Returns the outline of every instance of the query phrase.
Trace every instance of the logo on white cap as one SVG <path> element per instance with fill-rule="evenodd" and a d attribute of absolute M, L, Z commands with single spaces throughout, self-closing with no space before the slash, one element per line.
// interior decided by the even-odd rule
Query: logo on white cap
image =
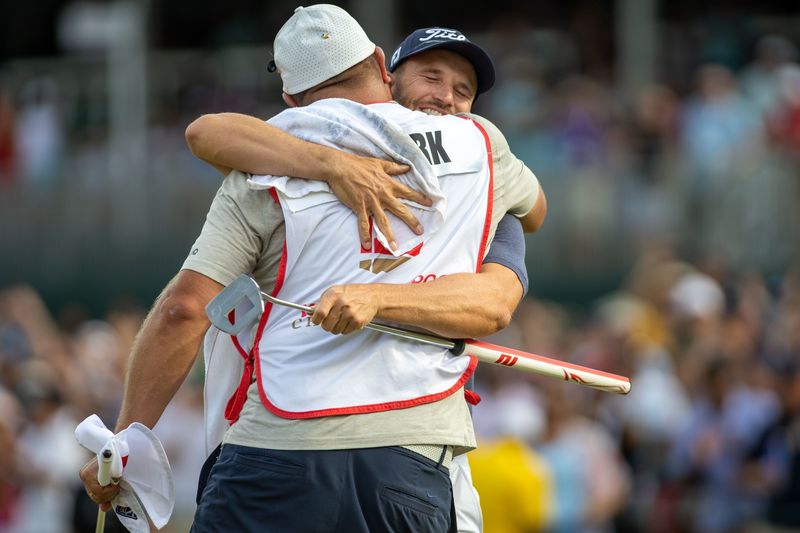
<path fill-rule="evenodd" d="M 283 81 L 283 91 L 289 94 L 297 94 L 336 76 L 370 56 L 375 51 L 375 45 L 368 37 L 356 20 L 340 7 L 327 4 L 320 4 L 307 7 L 298 7 L 292 16 L 279 31 L 274 42 L 274 61 Z"/>

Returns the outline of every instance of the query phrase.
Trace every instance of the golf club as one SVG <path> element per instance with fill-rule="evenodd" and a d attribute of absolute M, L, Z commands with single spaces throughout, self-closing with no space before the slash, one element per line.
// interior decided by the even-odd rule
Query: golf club
<path fill-rule="evenodd" d="M 108 486 L 112 481 L 112 471 L 113 451 L 111 447 L 107 447 L 102 450 L 100 459 L 98 463 L 98 481 L 101 486 Z M 103 533 L 105 527 L 106 513 L 99 508 L 98 507 L 98 512 L 95 533 Z"/>
<path fill-rule="evenodd" d="M 364 326 L 369 329 L 451 350 L 456 355 L 466 354 L 476 357 L 479 361 L 518 369 L 561 380 L 570 381 L 598 390 L 623 394 L 630 392 L 630 380 L 626 377 L 597 370 L 522 351 L 473 340 L 453 340 L 433 335 L 414 332 L 388 325 L 371 322 Z M 314 312 L 313 308 L 280 299 L 262 292 L 256 281 L 246 275 L 241 275 L 216 296 L 206 307 L 206 313 L 213 325 L 224 332 L 235 335 L 255 325 L 263 312 L 263 299 L 275 304 L 303 311 L 310 314 Z M 241 316 L 236 316 L 233 323 L 230 319 L 232 311 L 244 302 L 249 302 L 253 307 Z"/>

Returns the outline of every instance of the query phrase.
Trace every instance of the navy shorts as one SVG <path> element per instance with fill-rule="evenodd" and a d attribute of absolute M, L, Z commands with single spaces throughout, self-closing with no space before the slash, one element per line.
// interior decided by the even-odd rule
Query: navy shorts
<path fill-rule="evenodd" d="M 198 505 L 192 532 L 198 533 L 235 531 L 239 532 L 336 533 L 407 532 L 419 533 L 456 531 L 451 483 L 447 468 L 421 455 L 400 447 L 391 447 L 321 451 L 277 451 L 226 444 L 212 468 Z"/>

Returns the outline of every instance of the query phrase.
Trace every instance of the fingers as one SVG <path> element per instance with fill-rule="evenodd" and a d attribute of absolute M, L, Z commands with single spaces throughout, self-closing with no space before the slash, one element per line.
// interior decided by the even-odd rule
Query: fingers
<path fill-rule="evenodd" d="M 422 193 L 404 185 L 398 182 L 394 182 L 392 194 L 397 198 L 401 198 L 413 201 L 421 205 L 424 205 L 429 207 L 433 205 L 432 200 L 427 197 Z"/>
<path fill-rule="evenodd" d="M 345 296 L 345 288 L 338 286 L 334 286 L 325 291 L 314 309 L 311 321 L 332 334 L 348 334 L 364 328 L 369 320 L 365 319 L 366 315 L 357 311 L 362 306 L 352 299 Z"/>
<path fill-rule="evenodd" d="M 384 172 L 389 175 L 399 175 L 404 174 L 410 171 L 411 167 L 409 165 L 401 164 L 389 161 L 385 161 L 381 160 Z"/>
<path fill-rule="evenodd" d="M 349 320 L 342 330 L 341 334 L 346 335 L 364 329 L 366 325 L 366 322 L 358 319 L 354 317 L 353 319 Z"/>
<path fill-rule="evenodd" d="M 104 487 L 97 485 L 92 487 L 92 488 L 85 486 L 85 489 L 90 498 L 96 503 L 101 504 L 107 504 L 110 509 L 110 502 L 119 494 L 120 486 L 112 483 Z"/>
<path fill-rule="evenodd" d="M 413 214 L 408 207 L 398 200 L 390 196 L 385 203 L 386 209 L 391 212 L 407 225 L 414 232 L 420 236 L 424 230 L 418 219 Z"/>
<path fill-rule="evenodd" d="M 332 309 L 332 312 L 328 314 L 325 318 L 319 325 L 325 330 L 332 333 L 336 333 L 336 329 L 341 319 L 341 313 L 336 309 Z"/>
<path fill-rule="evenodd" d="M 373 218 L 378 227 L 387 239 L 392 250 L 396 250 L 397 246 L 393 232 L 389 223 L 389 221 L 378 200 L 374 198 L 371 198 L 371 209 Z"/>
<path fill-rule="evenodd" d="M 357 217 L 360 242 L 365 249 L 371 248 L 372 237 L 370 229 L 370 215 L 380 230 L 387 238 L 390 248 L 397 250 L 396 239 L 385 212 L 389 211 L 396 215 L 417 234 L 424 232 L 417 219 L 406 206 L 398 200 L 405 199 L 426 206 L 432 205 L 432 201 L 423 194 L 397 182 L 392 176 L 411 171 L 409 166 L 379 159 L 354 157 L 347 166 L 347 178 L 328 182 L 332 191 L 342 202 L 353 210 Z"/>
<path fill-rule="evenodd" d="M 321 325 L 323 321 L 327 319 L 331 310 L 333 302 L 332 293 L 334 289 L 333 287 L 325 291 L 319 301 L 314 307 L 314 310 L 311 319 L 315 325 Z"/>
<path fill-rule="evenodd" d="M 110 501 L 116 497 L 120 489 L 118 485 L 112 483 L 106 486 L 101 486 L 97 479 L 97 459 L 94 458 L 84 465 L 80 471 L 80 477 L 83 482 L 86 492 L 95 503 L 102 504 L 106 504 L 106 510 L 110 509 Z"/>
<path fill-rule="evenodd" d="M 363 248 L 367 250 L 371 249 L 371 238 L 372 240 L 369 218 L 369 214 L 362 203 L 359 207 L 354 210 L 357 216 L 358 221 L 359 237 Z"/>
<path fill-rule="evenodd" d="M 314 312 L 312 315 L 312 322 L 327 331 L 335 334 L 339 334 L 347 328 L 349 320 L 342 312 L 346 306 L 341 299 L 341 291 L 337 286 L 328 288 L 314 307 Z"/>
<path fill-rule="evenodd" d="M 360 318 L 349 308 L 343 308 L 340 313 L 337 313 L 338 318 L 330 329 L 324 328 L 329 332 L 336 335 L 346 335 L 362 329 L 366 326 L 366 321 Z M 331 324 L 335 321 L 331 320 Z"/>
<path fill-rule="evenodd" d="M 332 334 L 337 335 L 343 334 L 349 326 L 350 322 L 349 318 L 343 314 L 339 314 L 339 319 L 333 327 L 329 330 Z"/>

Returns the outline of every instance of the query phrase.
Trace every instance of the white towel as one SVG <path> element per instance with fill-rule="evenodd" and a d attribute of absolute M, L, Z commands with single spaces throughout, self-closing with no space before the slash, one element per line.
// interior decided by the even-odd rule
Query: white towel
<path fill-rule="evenodd" d="M 78 425 L 75 431 L 75 437 L 80 444 L 99 456 L 97 461 L 101 461 L 100 452 L 109 446 L 114 452 L 111 470 L 113 479 L 119 479 L 120 491 L 112 502 L 112 508 L 120 521 L 132 533 L 149 533 L 148 517 L 158 529 L 167 524 L 174 508 L 174 489 L 171 469 L 165 452 L 158 438 L 145 425 L 134 423 L 115 435 L 107 429 L 98 416 L 93 414 Z"/>
<path fill-rule="evenodd" d="M 398 256 L 412 249 L 439 229 L 446 215 L 446 201 L 433 168 L 417 145 L 399 125 L 368 107 L 345 99 L 323 99 L 309 106 L 288 109 L 270 119 L 269 123 L 305 140 L 359 155 L 391 160 L 412 166 L 411 172 L 395 177 L 401 183 L 424 194 L 434 202 L 430 208 L 408 201 L 404 201 L 425 228 L 425 237 L 416 235 L 403 223 L 391 213 L 387 213 L 399 248 L 392 254 Z M 312 206 L 337 200 L 325 182 L 287 177 L 265 176 L 254 176 L 248 181 L 252 189 L 275 188 L 282 193 L 287 207 L 292 211 L 299 211 Z M 376 227 L 377 238 L 387 249 L 391 249 L 387 239 Z"/>

